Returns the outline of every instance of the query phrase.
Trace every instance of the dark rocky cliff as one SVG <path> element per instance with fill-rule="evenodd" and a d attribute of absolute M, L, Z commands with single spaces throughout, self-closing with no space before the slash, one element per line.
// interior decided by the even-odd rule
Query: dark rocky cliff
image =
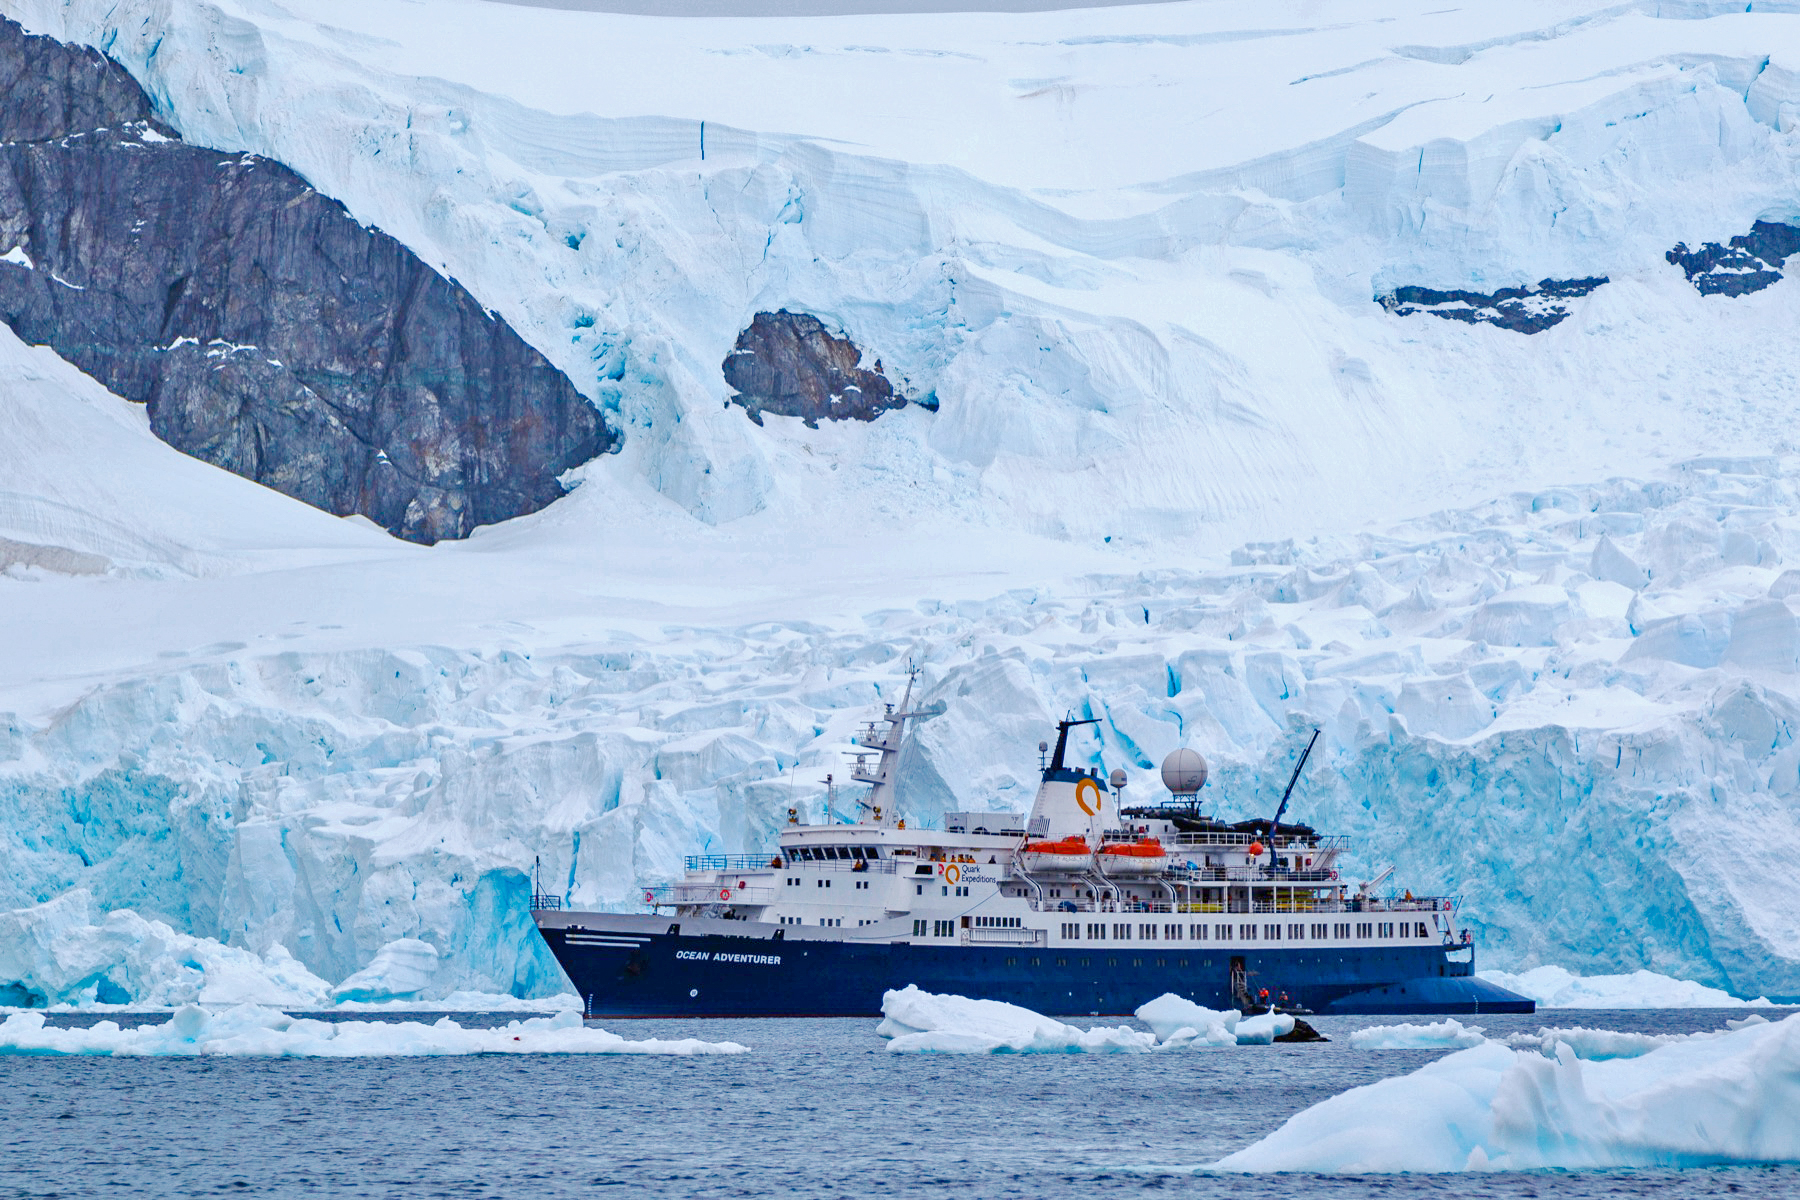
<path fill-rule="evenodd" d="M 726 381 L 737 394 L 732 397 L 759 426 L 764 412 L 801 417 L 807 426 L 816 428 L 818 419 L 872 421 L 883 413 L 906 406 L 910 398 L 894 389 L 877 360 L 869 369 L 861 367 L 862 351 L 853 341 L 832 335 L 815 316 L 783 311 L 756 313 L 721 366 Z M 935 409 L 935 401 L 920 401 L 921 405 Z"/>
<path fill-rule="evenodd" d="M 146 405 L 155 434 L 185 452 L 336 514 L 364 513 L 400 537 L 428 543 L 541 508 L 564 493 L 556 476 L 614 446 L 617 437 L 563 375 L 458 285 L 441 277 L 390 236 L 359 226 L 343 207 L 273 160 L 188 146 L 154 117 L 146 96 L 122 68 L 95 53 L 34 36 L 0 17 L 0 318 L 27 342 L 47 345 L 118 394 Z"/>

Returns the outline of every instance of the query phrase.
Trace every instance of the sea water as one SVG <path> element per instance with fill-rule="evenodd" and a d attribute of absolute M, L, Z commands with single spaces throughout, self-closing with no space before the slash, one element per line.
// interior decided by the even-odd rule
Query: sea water
<path fill-rule="evenodd" d="M 1201 1197 L 1438 1197 L 1451 1188 L 1459 1197 L 1800 1196 L 1800 1168 L 1789 1166 L 1692 1170 L 1468 1174 L 1455 1176 L 1216 1176 L 1195 1168 L 1256 1141 L 1298 1110 L 1346 1089 L 1423 1066 L 1439 1051 L 1355 1051 L 1347 1034 L 1394 1018 L 1313 1018 L 1332 1042 L 1142 1055 L 890 1056 L 872 1020 L 657 1020 L 613 1022 L 623 1036 L 740 1041 L 754 1053 L 728 1058 L 561 1056 L 325 1059 L 8 1057 L 0 1060 L 0 1158 L 4 1195 L 308 1195 L 796 1197 L 1068 1197 L 1149 1192 Z M 1554 1012 L 1464 1019 L 1497 1036 L 1568 1024 L 1657 1033 L 1721 1029 L 1730 1012 Z M 461 1024 L 499 1024 L 517 1014 L 457 1015 Z M 97 1017 L 62 1016 L 56 1024 L 89 1024 Z"/>

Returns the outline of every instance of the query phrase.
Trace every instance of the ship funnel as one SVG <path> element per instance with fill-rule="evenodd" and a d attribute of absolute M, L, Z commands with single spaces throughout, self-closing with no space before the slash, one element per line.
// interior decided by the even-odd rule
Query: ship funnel
<path fill-rule="evenodd" d="M 1197 794 L 1204 786 L 1208 776 L 1208 766 L 1203 756 L 1190 748 L 1180 748 L 1170 753 L 1164 760 L 1161 767 L 1161 778 L 1166 788 L 1178 799 L 1192 803 L 1197 802 Z"/>

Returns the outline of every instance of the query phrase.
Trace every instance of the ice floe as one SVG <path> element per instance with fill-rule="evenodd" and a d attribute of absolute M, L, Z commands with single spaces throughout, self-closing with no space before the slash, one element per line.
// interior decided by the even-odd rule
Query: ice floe
<path fill-rule="evenodd" d="M 627 1040 L 602 1029 L 586 1028 L 577 1013 L 514 1021 L 497 1028 L 465 1028 L 446 1017 L 428 1025 L 420 1022 L 332 1021 L 295 1017 L 261 1006 L 243 1005 L 219 1011 L 191 1005 L 178 1009 L 169 1021 L 128 1027 L 106 1019 L 86 1028 L 54 1028 L 40 1012 L 15 1013 L 0 1023 L 0 1054 L 141 1056 L 358 1057 L 494 1054 L 588 1054 L 717 1055 L 746 1053 L 748 1048 L 737 1043 L 681 1039 Z"/>
<path fill-rule="evenodd" d="M 1728 1008 L 1771 1005 L 1767 998 L 1741 999 L 1723 990 L 1645 970 L 1625 974 L 1580 976 L 1560 966 L 1548 965 L 1517 973 L 1493 970 L 1479 972 L 1477 976 L 1535 1001 L 1542 1008 L 1593 1009 Z"/>
<path fill-rule="evenodd" d="M 1135 1015 L 1151 1029 L 1147 1032 L 1123 1026 L 1082 1029 L 1009 1003 L 925 992 L 913 985 L 884 993 L 883 1020 L 877 1029 L 892 1053 L 1129 1053 L 1246 1045 L 1266 1045 L 1295 1029 L 1295 1018 L 1282 1013 L 1244 1017 L 1236 1011 L 1214 1011 L 1172 994 L 1165 994 L 1139 1007 Z"/>
<path fill-rule="evenodd" d="M 1800 1017 L 1667 1041 L 1636 1057 L 1585 1059 L 1566 1041 L 1554 1041 L 1547 1055 L 1490 1041 L 1451 1054 L 1409 1074 L 1350 1090 L 1300 1112 L 1266 1138 L 1214 1164 L 1216 1169 L 1236 1171 L 1312 1171 L 1336 1173 L 1441 1172 L 1486 1169 L 1673 1167 L 1800 1160 Z"/>
<path fill-rule="evenodd" d="M 876 1032 L 888 1040 L 889 1053 L 941 1053 L 964 1054 L 1022 1053 L 1143 1053 L 1155 1049 L 1157 1039 L 1153 1034 L 1123 1026 L 1083 1030 L 1009 1003 L 924 992 L 913 985 L 883 994 L 883 1019 Z"/>
<path fill-rule="evenodd" d="M 1461 1049 L 1481 1044 L 1486 1040 L 1483 1028 L 1476 1026 L 1465 1026 L 1453 1019 L 1425 1025 L 1407 1024 L 1381 1025 L 1355 1031 L 1349 1035 L 1349 1043 L 1353 1048 L 1372 1050 L 1407 1049 Z"/>

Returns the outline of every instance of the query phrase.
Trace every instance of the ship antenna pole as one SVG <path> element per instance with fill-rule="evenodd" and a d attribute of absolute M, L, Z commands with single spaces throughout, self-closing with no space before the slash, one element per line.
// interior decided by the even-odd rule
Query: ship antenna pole
<path fill-rule="evenodd" d="M 1315 726 L 1312 736 L 1297 762 L 1289 782 L 1270 825 L 1269 837 L 1270 859 L 1268 870 L 1273 872 L 1279 860 L 1276 853 L 1276 833 L 1281 817 L 1284 813 L 1302 770 L 1320 734 L 1320 729 Z"/>

